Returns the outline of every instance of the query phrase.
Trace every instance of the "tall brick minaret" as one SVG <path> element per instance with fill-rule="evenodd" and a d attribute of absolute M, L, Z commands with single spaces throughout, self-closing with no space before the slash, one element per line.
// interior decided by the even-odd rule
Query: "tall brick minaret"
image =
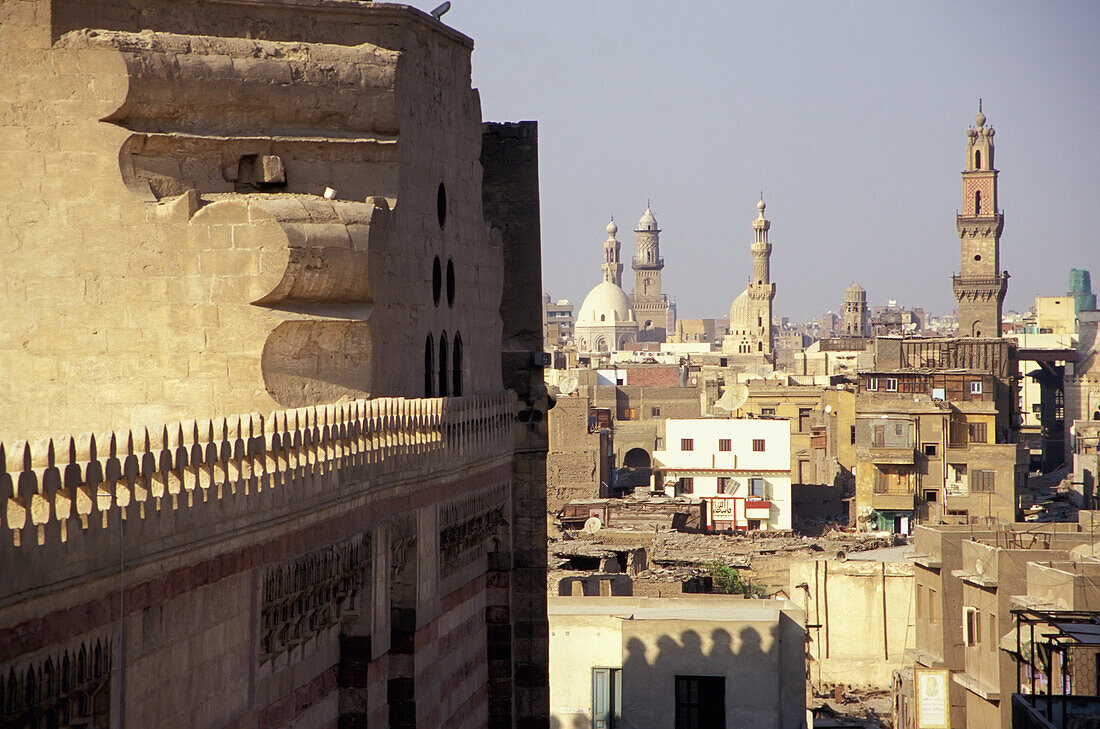
<path fill-rule="evenodd" d="M 953 276 L 953 291 L 958 304 L 958 334 L 967 337 L 1001 337 L 1002 308 L 1007 289 L 1009 274 L 1000 270 L 999 240 L 1003 227 L 1003 215 L 997 204 L 997 171 L 994 167 L 994 129 L 987 124 L 979 102 L 979 111 L 975 118 L 975 126 L 967 130 L 967 161 L 963 176 L 963 202 L 961 214 L 957 215 L 957 230 L 960 238 L 961 262 L 959 273 Z"/>

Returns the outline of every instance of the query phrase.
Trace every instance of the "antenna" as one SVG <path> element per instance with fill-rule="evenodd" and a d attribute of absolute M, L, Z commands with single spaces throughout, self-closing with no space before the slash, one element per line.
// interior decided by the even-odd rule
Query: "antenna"
<path fill-rule="evenodd" d="M 439 20 L 444 14 L 450 10 L 451 6 L 451 2 L 447 1 L 442 3 L 430 12 L 430 13 L 435 19 Z"/>

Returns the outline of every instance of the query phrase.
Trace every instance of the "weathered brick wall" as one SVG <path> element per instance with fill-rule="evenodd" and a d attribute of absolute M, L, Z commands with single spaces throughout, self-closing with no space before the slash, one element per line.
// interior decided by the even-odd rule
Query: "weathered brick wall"
<path fill-rule="evenodd" d="M 624 367 L 626 374 L 625 385 L 630 386 L 642 386 L 668 388 L 680 387 L 680 370 L 678 366 L 640 366 L 638 367 Z"/>

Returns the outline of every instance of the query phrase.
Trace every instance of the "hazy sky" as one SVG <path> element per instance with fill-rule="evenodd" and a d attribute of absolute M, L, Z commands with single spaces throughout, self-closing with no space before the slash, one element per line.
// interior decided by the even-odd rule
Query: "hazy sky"
<path fill-rule="evenodd" d="M 620 225 L 626 291 L 632 287 L 633 228 L 649 199 L 663 232 L 664 287 L 684 318 L 722 316 L 748 280 L 754 209 L 762 189 L 772 224 L 772 280 L 777 283 L 775 314 L 803 320 L 840 306 L 844 290 L 853 279 L 866 287 L 872 306 L 890 299 L 943 314 L 955 307 L 949 279 L 960 263 L 954 216 L 960 204 L 966 133 L 982 96 L 988 123 L 994 126 L 1000 202 L 1005 215 L 1001 265 L 1011 273 L 1006 309 L 1025 310 L 1036 296 L 1065 293 L 1069 267 L 1089 267 L 1100 285 L 1100 2 L 739 2 L 455 0 L 446 22 L 474 38 L 473 73 L 486 120 L 538 120 L 539 128 L 544 291 L 578 304 L 600 278 L 602 243 L 610 214 Z"/>

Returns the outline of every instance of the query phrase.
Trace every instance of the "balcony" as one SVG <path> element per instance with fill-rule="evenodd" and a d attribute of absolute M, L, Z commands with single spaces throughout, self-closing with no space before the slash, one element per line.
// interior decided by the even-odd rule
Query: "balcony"
<path fill-rule="evenodd" d="M 663 257 L 659 257 L 654 261 L 648 261 L 640 259 L 637 257 L 632 257 L 632 268 L 636 270 L 641 269 L 663 269 L 664 265 Z"/>
<path fill-rule="evenodd" d="M 878 446 L 872 446 L 870 449 L 870 456 L 873 463 L 880 464 L 911 465 L 915 463 L 915 450 L 912 446 L 904 447 Z"/>
<path fill-rule="evenodd" d="M 908 493 L 896 493 L 889 492 L 885 493 L 876 493 L 872 494 L 871 505 L 874 510 L 901 511 L 912 511 L 915 507 L 915 498 L 914 494 Z"/>

